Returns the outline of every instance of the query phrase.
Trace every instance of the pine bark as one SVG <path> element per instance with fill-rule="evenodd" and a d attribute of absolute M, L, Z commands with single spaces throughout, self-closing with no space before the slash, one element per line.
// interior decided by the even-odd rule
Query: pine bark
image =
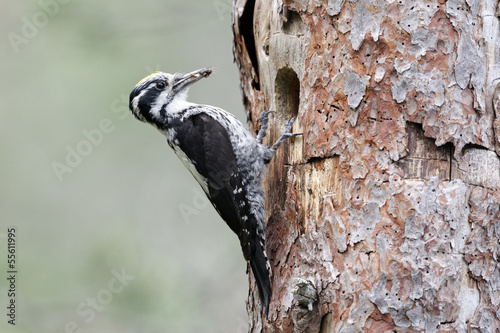
<path fill-rule="evenodd" d="M 234 55 L 239 68 L 244 104 L 252 130 L 257 131 L 259 114 L 266 109 L 276 110 L 266 140 L 269 145 L 277 139 L 288 119 L 297 116 L 293 131 L 304 133 L 282 146 L 270 164 L 265 181 L 267 220 L 267 251 L 273 271 L 273 295 L 268 318 L 262 317 L 255 282 L 251 282 L 248 306 L 251 332 L 500 332 L 500 8 L 497 0 L 394 0 L 330 0 L 316 1 L 294 0 L 234 0 L 233 9 Z"/>

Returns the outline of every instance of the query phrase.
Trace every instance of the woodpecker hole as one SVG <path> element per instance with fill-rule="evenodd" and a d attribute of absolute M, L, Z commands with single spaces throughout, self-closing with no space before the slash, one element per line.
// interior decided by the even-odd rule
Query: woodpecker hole
<path fill-rule="evenodd" d="M 255 72 L 255 76 L 252 82 L 253 89 L 260 90 L 259 75 L 259 68 L 256 49 L 255 43 L 253 19 L 254 19 L 255 0 L 248 0 L 245 5 L 244 9 L 239 22 L 239 29 L 240 33 L 243 38 L 247 52 Z"/>
<path fill-rule="evenodd" d="M 300 14 L 287 8 L 288 7 L 284 7 L 283 12 L 283 24 L 282 29 L 285 34 L 294 35 L 298 36 L 302 34 L 304 30 L 304 24 L 300 15 Z"/>
<path fill-rule="evenodd" d="M 300 82 L 296 73 L 290 67 L 279 68 L 275 81 L 275 104 L 276 110 L 275 121 L 271 123 L 268 139 L 269 144 L 276 142 L 283 132 L 287 121 L 298 114 L 300 87 Z M 284 207 L 286 199 L 287 185 L 287 170 L 285 165 L 291 165 L 290 162 L 294 160 L 290 153 L 290 140 L 285 140 L 280 148 L 276 152 L 268 168 L 268 174 L 272 175 L 269 179 L 267 183 L 268 188 L 273 190 L 267 192 L 268 198 L 268 202 L 272 202 L 277 207 Z"/>
<path fill-rule="evenodd" d="M 291 119 L 298 116 L 300 97 L 300 81 L 295 71 L 287 66 L 278 71 L 275 81 L 275 89 L 277 118 L 279 125 L 276 129 L 279 133 L 276 133 L 277 137 L 281 134 L 286 123 Z M 282 151 L 285 152 L 284 163 L 290 165 L 296 164 L 302 160 L 302 153 L 303 149 L 302 144 L 302 137 L 297 137 L 284 141 L 284 147 Z M 302 132 L 299 119 L 297 119 L 293 125 L 292 132 Z"/>
<path fill-rule="evenodd" d="M 298 115 L 299 104 L 300 100 L 300 82 L 297 75 L 293 69 L 286 67 L 279 69 L 277 74 L 275 83 L 276 101 L 276 106 L 278 115 L 283 122 L 289 121 L 289 119 Z"/>

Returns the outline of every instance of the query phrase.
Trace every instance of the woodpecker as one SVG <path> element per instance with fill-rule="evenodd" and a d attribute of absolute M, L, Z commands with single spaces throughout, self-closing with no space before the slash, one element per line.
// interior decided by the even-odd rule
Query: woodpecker
<path fill-rule="evenodd" d="M 150 124 L 166 137 L 168 144 L 198 182 L 217 212 L 238 237 L 241 245 L 244 257 L 249 263 L 257 284 L 261 305 L 267 316 L 272 292 L 270 279 L 271 271 L 266 253 L 264 223 L 265 216 L 264 201 L 264 193 L 261 187 L 261 177 L 266 164 L 270 162 L 278 147 L 287 139 L 301 133 L 290 133 L 295 117 L 287 122 L 284 132 L 273 146 L 269 147 L 261 144 L 268 124 L 268 116 L 273 111 L 264 111 L 260 116 L 261 127 L 255 139 L 235 116 L 222 109 L 216 107 L 191 103 L 186 100 L 189 86 L 212 73 L 212 69 L 207 67 L 185 74 L 156 72 L 141 80 L 133 89 L 130 95 L 129 107 L 134 116 L 141 121 Z"/>

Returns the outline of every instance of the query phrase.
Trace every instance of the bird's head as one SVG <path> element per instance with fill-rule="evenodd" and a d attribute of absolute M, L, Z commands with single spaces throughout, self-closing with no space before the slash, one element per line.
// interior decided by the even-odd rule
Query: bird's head
<path fill-rule="evenodd" d="M 158 128 L 162 128 L 166 121 L 168 112 L 173 113 L 180 111 L 186 102 L 187 93 L 189 86 L 204 77 L 208 77 L 213 72 L 211 68 L 208 67 L 185 74 L 178 73 L 173 74 L 158 72 L 152 74 L 139 81 L 130 94 L 129 107 L 136 118 L 141 121 L 149 123 Z"/>

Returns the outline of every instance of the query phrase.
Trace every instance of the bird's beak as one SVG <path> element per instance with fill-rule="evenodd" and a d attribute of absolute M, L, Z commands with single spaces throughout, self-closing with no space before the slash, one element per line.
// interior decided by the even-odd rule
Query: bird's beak
<path fill-rule="evenodd" d="M 202 78 L 207 77 L 212 73 L 212 69 L 210 67 L 206 67 L 201 69 L 176 77 L 174 83 L 173 87 L 176 91 L 180 91 L 192 84 L 196 82 Z"/>

